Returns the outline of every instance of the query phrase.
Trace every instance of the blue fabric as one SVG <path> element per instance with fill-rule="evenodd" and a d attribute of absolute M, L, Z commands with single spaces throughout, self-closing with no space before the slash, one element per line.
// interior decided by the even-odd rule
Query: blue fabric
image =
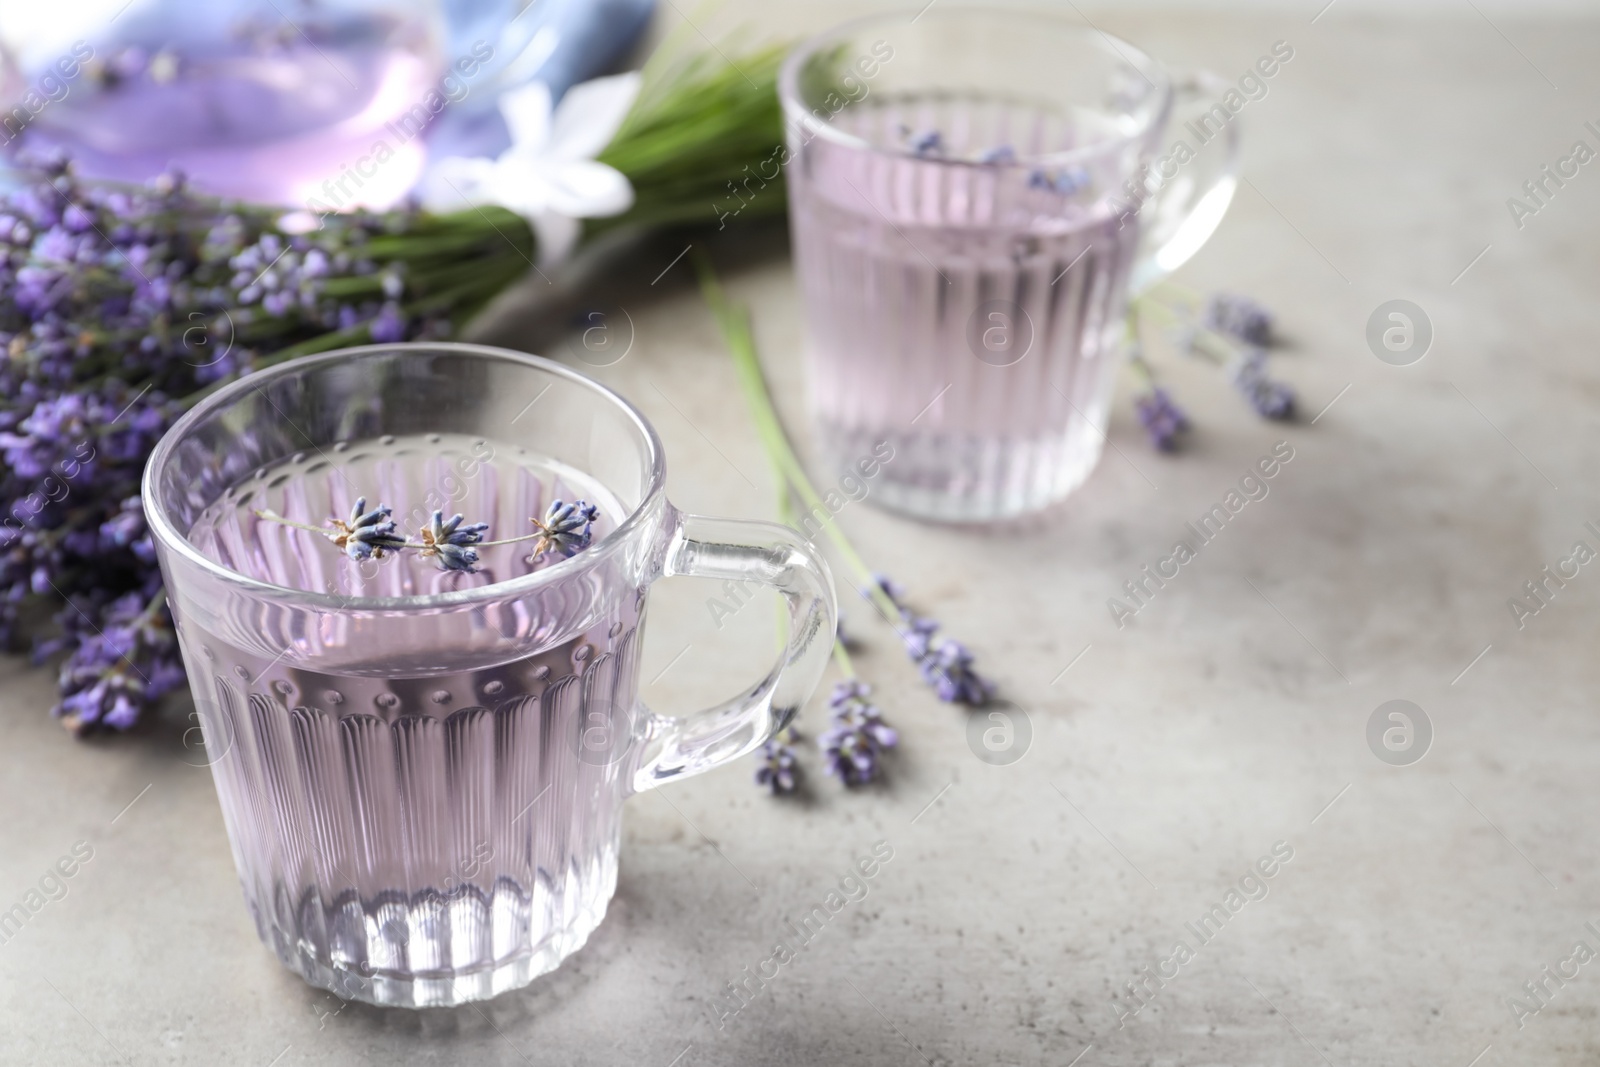
<path fill-rule="evenodd" d="M 486 42 L 495 52 L 474 80 L 469 96 L 447 109 L 429 132 L 430 154 L 436 159 L 452 155 L 495 157 L 509 145 L 509 134 L 495 104 L 501 93 L 536 79 L 547 84 L 556 100 L 573 85 L 605 73 L 628 54 L 643 33 L 656 6 L 656 0 L 529 0 L 519 16 L 516 11 L 523 0 L 442 0 L 446 24 L 446 54 L 450 57 L 469 55 L 477 42 Z"/>

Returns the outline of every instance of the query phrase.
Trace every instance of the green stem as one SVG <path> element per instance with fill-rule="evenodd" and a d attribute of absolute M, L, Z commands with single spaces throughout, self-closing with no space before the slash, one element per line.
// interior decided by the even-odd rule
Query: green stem
<path fill-rule="evenodd" d="M 1203 326 L 1197 324 L 1192 327 L 1194 331 L 1194 342 L 1192 348 L 1207 359 L 1220 364 L 1239 359 L 1242 355 L 1237 348 L 1222 335 Z M 1131 305 L 1138 313 L 1153 312 L 1164 325 L 1176 325 L 1184 322 L 1183 317 L 1161 302 L 1147 297 L 1138 297 L 1133 300 Z"/>
<path fill-rule="evenodd" d="M 775 467 L 808 509 L 823 517 L 822 527 L 853 571 L 859 587 L 892 627 L 899 631 L 899 609 L 875 581 L 871 570 L 837 525 L 830 509 L 824 504 L 792 448 L 772 401 L 751 333 L 747 310 L 728 302 L 709 264 L 702 257 L 696 261 L 701 280 L 702 292 L 718 323 L 730 352 L 760 437 Z"/>
<path fill-rule="evenodd" d="M 780 522 L 792 526 L 796 525 L 789 485 L 774 461 L 774 468 L 778 475 L 779 492 L 778 497 L 778 516 Z M 856 675 L 852 660 L 836 628 L 832 650 L 833 657 L 845 678 L 854 679 Z M 779 605 L 780 619 L 783 614 L 783 605 Z"/>
<path fill-rule="evenodd" d="M 851 658 L 842 641 L 836 636 L 834 641 L 833 652 L 834 658 L 845 678 L 854 680 L 856 675 Z"/>
<path fill-rule="evenodd" d="M 1170 279 L 1163 279 L 1148 290 L 1153 294 L 1164 292 L 1172 294 L 1179 301 L 1185 304 L 1192 309 L 1199 306 L 1203 299 L 1202 294 Z"/>
<path fill-rule="evenodd" d="M 258 509 L 253 509 L 253 513 L 260 519 L 288 526 L 294 528 L 327 536 L 335 532 L 326 528 L 313 526 L 288 519 L 270 510 Z"/>

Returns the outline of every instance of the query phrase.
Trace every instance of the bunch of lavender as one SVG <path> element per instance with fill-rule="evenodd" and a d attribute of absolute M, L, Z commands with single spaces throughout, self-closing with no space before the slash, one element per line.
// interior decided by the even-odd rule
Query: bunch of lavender
<path fill-rule="evenodd" d="M 393 339 L 439 335 L 449 322 L 430 306 L 426 281 L 395 283 L 420 257 L 386 257 L 372 248 L 394 232 L 425 225 L 417 212 L 341 217 L 313 233 L 292 236 L 276 229 L 276 213 L 194 195 L 175 174 L 142 189 L 81 183 L 65 158 L 29 160 L 26 183 L 0 200 L 0 451 L 0 642 L 12 642 L 22 613 L 55 604 L 56 635 L 35 643 L 36 661 L 63 652 L 57 713 L 70 728 L 124 727 L 183 678 L 139 494 L 139 479 L 152 446 L 185 406 L 212 385 L 287 356 L 361 339 Z M 481 240 L 477 251 L 499 256 Z"/>
<path fill-rule="evenodd" d="M 183 677 L 138 491 L 140 474 L 154 443 L 180 412 L 221 383 L 290 357 L 349 345 L 445 337 L 533 266 L 536 239 L 527 220 L 497 207 L 434 217 L 408 205 L 394 211 L 315 217 L 197 195 L 175 173 L 141 188 L 79 182 L 66 158 L 20 160 L 20 188 L 0 196 L 0 646 L 21 636 L 21 620 L 53 613 L 56 634 L 34 642 L 37 659 L 61 654 L 59 716 L 71 729 L 125 728 Z M 718 220 L 712 204 L 730 181 L 770 157 L 783 140 L 774 82 L 783 49 L 777 46 L 734 61 L 701 56 L 649 75 L 649 87 L 599 158 L 624 172 L 636 191 L 635 206 L 622 216 L 590 223 L 586 231 Z M 471 563 L 460 526 L 447 532 L 441 515 L 433 554 L 462 570 Z M 777 192 L 739 221 L 784 208 Z"/>

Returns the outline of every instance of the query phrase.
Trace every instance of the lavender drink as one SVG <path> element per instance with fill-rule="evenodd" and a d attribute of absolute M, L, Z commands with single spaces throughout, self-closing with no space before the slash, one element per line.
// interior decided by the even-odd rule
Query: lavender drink
<path fill-rule="evenodd" d="M 870 156 L 820 140 L 791 179 L 796 259 L 808 314 L 811 404 L 821 438 L 846 462 L 888 439 L 897 459 L 885 468 L 880 500 L 908 511 L 951 519 L 1004 517 L 1066 495 L 1089 474 L 1101 450 L 1110 387 L 1117 363 L 1129 272 L 1138 243 L 1138 222 L 1104 198 L 1076 197 L 1071 170 L 1026 172 L 983 164 L 971 138 L 999 153 L 1040 155 L 1039 139 L 1049 127 L 1034 116 L 966 102 L 935 107 L 908 101 L 854 109 L 839 118 L 841 127 L 889 151 Z M 911 120 L 940 141 L 939 155 L 904 152 Z M 1057 127 L 1053 132 L 1069 145 L 1087 133 Z M 963 167 L 946 163 L 944 153 L 975 158 Z M 936 130 L 969 130 L 959 143 Z"/>
<path fill-rule="evenodd" d="M 69 152 L 82 176 L 141 183 L 176 167 L 199 188 L 217 195 L 329 211 L 361 204 L 384 208 L 400 200 L 420 175 L 426 153 L 420 135 L 448 99 L 460 100 L 468 84 L 440 53 L 437 24 L 428 5 L 401 0 L 372 0 L 363 3 L 217 2 L 213 0 L 164 0 L 139 5 L 109 26 L 101 19 L 81 27 L 87 39 L 61 51 L 69 62 L 52 70 L 68 77 L 65 94 L 33 113 L 21 108 L 4 112 L 6 140 L 21 133 L 20 145 L 36 151 L 54 148 Z M 493 51 L 480 41 L 473 53 L 457 58 L 473 72 Z"/>
<path fill-rule="evenodd" d="M 1033 512 L 1061 500 L 1085 480 L 1101 454 L 1131 283 L 1186 259 L 1215 225 L 1231 193 L 1231 158 L 1220 149 L 1182 173 L 1151 172 L 1176 96 L 1170 77 L 1139 50 L 1047 15 L 938 7 L 909 18 L 876 15 L 820 36 L 791 54 L 779 79 L 788 128 L 787 176 L 796 267 L 804 303 L 810 404 L 821 445 L 846 467 L 884 439 L 896 450 L 871 498 L 891 508 L 945 521 L 989 521 Z"/>
<path fill-rule="evenodd" d="M 684 515 L 666 500 L 662 445 L 647 421 L 621 399 L 578 373 L 535 357 L 467 344 L 382 344 L 290 360 L 229 383 L 197 403 L 155 446 L 141 491 L 244 895 L 263 942 L 308 982 L 374 1004 L 412 1007 L 463 1004 L 522 986 L 578 949 L 601 921 L 616 886 L 621 807 L 628 795 L 744 757 L 789 722 L 825 667 L 836 618 L 827 567 L 798 533 L 775 524 Z M 657 714 L 636 701 L 648 586 L 673 574 L 768 586 L 783 594 L 790 634 L 775 666 L 731 699 L 686 716 Z"/>
<path fill-rule="evenodd" d="M 410 649 L 355 626 L 325 630 L 315 639 L 339 645 L 343 665 L 336 671 L 311 670 L 267 649 L 232 645 L 223 635 L 190 633 L 184 649 L 241 878 L 261 936 L 292 968 L 351 997 L 397 971 L 448 990 L 457 975 L 491 971 L 498 960 L 520 961 L 497 981 L 516 986 L 579 947 L 602 917 L 615 885 L 622 753 L 632 726 L 642 589 L 626 596 L 575 635 L 555 638 L 504 662 L 451 663 L 449 630 Z M 252 473 L 203 511 L 188 537 L 199 551 L 235 572 L 285 587 L 355 597 L 416 595 L 490 584 L 559 563 L 546 556 L 529 563 L 530 542 L 483 548 L 477 574 L 444 572 L 414 552 L 356 563 L 320 534 L 260 517 L 263 510 L 309 526 L 348 513 L 358 486 L 395 501 L 440 499 L 499 530 L 523 530 L 554 498 L 583 498 L 601 505 L 596 537 L 616 528 L 623 511 L 607 489 L 581 473 L 516 447 L 461 435 L 428 434 L 338 444 Z M 418 529 L 426 517 L 419 508 L 400 527 Z"/>

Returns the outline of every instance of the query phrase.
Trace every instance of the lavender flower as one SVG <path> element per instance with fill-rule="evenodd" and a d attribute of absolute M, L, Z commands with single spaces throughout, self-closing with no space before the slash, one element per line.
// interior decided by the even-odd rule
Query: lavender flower
<path fill-rule="evenodd" d="M 1218 292 L 1208 302 L 1204 316 L 1204 323 L 1207 328 L 1254 346 L 1268 346 L 1272 341 L 1273 317 L 1267 309 L 1248 297 Z"/>
<path fill-rule="evenodd" d="M 934 687 L 940 699 L 947 702 L 965 704 L 971 707 L 979 707 L 986 703 L 993 691 L 993 685 L 973 670 L 973 657 L 963 644 L 951 639 L 946 639 L 918 662 L 925 681 Z"/>
<path fill-rule="evenodd" d="M 977 707 L 986 703 L 996 687 L 973 670 L 973 656 L 964 645 L 952 639 L 935 640 L 940 625 L 936 620 L 918 616 L 903 603 L 903 589 L 884 575 L 872 575 L 873 585 L 862 593 L 869 598 L 874 590 L 882 593 L 896 608 L 905 627 L 901 634 L 908 656 L 917 666 L 924 680 L 933 687 L 941 700 Z"/>
<path fill-rule="evenodd" d="M 797 791 L 800 771 L 794 746 L 800 739 L 800 734 L 789 726 L 766 742 L 758 756 L 760 763 L 755 774 L 756 783 L 770 790 L 773 795 L 791 794 Z"/>
<path fill-rule="evenodd" d="M 397 530 L 390 506 L 382 504 L 368 512 L 364 495 L 356 500 L 348 519 L 332 519 L 326 529 L 291 521 L 271 510 L 258 510 L 254 513 L 262 519 L 325 535 L 352 560 L 381 559 L 386 552 L 412 548 L 437 562 L 442 570 L 474 574 L 480 557 L 476 546 L 509 544 L 532 540 L 537 542 L 530 561 L 552 550 L 568 559 L 592 543 L 592 526 L 599 509 L 580 500 L 569 504 L 554 500 L 544 520 L 534 519 L 536 533 L 500 541 L 484 542 L 489 525 L 483 522 L 463 525 L 463 517 L 459 512 L 446 521 L 441 510 L 434 510 L 415 540 Z M 120 517 L 101 531 L 115 530 L 121 536 L 138 536 L 143 529 L 142 508 L 136 516 Z"/>
<path fill-rule="evenodd" d="M 940 154 L 945 150 L 942 135 L 938 130 L 930 129 L 911 136 L 908 142 L 910 148 L 915 154 L 923 156 Z"/>
<path fill-rule="evenodd" d="M 592 539 L 592 524 L 598 517 L 598 507 L 581 500 L 565 503 L 558 499 L 552 502 L 543 520 L 535 518 L 531 520 L 538 534 L 533 559 L 549 551 L 557 552 L 564 558 L 570 558 L 579 551 L 588 547 Z"/>
<path fill-rule="evenodd" d="M 1054 173 L 1049 173 L 1043 170 L 1034 170 L 1029 174 L 1028 188 L 1052 192 L 1062 196 L 1071 196 L 1088 186 L 1091 180 L 1087 171 L 1078 166 L 1072 166 Z"/>
<path fill-rule="evenodd" d="M 1286 384 L 1272 380 L 1267 375 L 1267 353 L 1262 348 L 1252 348 L 1244 352 L 1232 371 L 1232 381 L 1256 412 L 1266 418 L 1279 421 L 1292 419 L 1295 411 L 1295 397 L 1292 389 Z"/>
<path fill-rule="evenodd" d="M 907 628 L 902 632 L 902 639 L 908 655 L 914 663 L 920 665 L 934 651 L 934 638 L 940 625 L 933 619 L 914 616 L 909 610 L 902 608 L 901 613 Z"/>
<path fill-rule="evenodd" d="M 898 745 L 898 734 L 884 722 L 878 709 L 868 702 L 869 687 L 855 679 L 837 683 L 830 698 L 832 724 L 819 740 L 828 774 L 839 777 L 847 786 L 860 786 L 878 777 L 882 754 Z"/>
<path fill-rule="evenodd" d="M 1010 144 L 1003 144 L 986 150 L 980 154 L 977 161 L 982 164 L 989 165 L 1011 164 L 1016 160 L 1016 151 Z"/>
<path fill-rule="evenodd" d="M 1138 418 L 1154 446 L 1161 451 L 1171 452 L 1177 450 L 1177 436 L 1189 427 L 1189 422 L 1185 414 L 1172 400 L 1166 389 L 1160 386 L 1152 386 L 1151 391 L 1135 396 L 1135 407 Z"/>
<path fill-rule="evenodd" d="M 377 343 L 390 343 L 403 340 L 406 335 L 406 322 L 400 311 L 398 304 L 391 300 L 384 303 L 377 317 L 372 320 L 370 331 L 373 341 Z"/>
<path fill-rule="evenodd" d="M 434 510 L 428 525 L 421 530 L 422 555 L 436 558 L 442 570 L 474 573 L 479 557 L 477 550 L 471 546 L 481 542 L 488 529 L 488 523 L 476 523 L 463 526 L 463 514 L 455 514 L 447 521 L 443 519 L 442 511 Z"/>
<path fill-rule="evenodd" d="M 57 647 L 72 646 L 72 653 L 60 667 L 59 682 L 62 699 L 53 712 L 76 732 L 100 725 L 124 730 L 136 721 L 140 711 L 162 695 L 183 684 L 184 678 L 164 597 L 156 596 L 147 603 L 140 592 L 122 595 L 100 609 L 90 605 L 87 614 L 76 604 L 60 615 L 63 632 Z M 41 651 L 55 651 L 48 644 Z"/>
<path fill-rule="evenodd" d="M 327 535 L 350 559 L 360 561 L 372 558 L 382 559 L 385 551 L 406 547 L 406 539 L 397 533 L 390 506 L 381 504 L 371 511 L 366 511 L 366 497 L 359 497 L 353 506 L 348 520 L 329 520 L 333 528 Z"/>
<path fill-rule="evenodd" d="M 156 563 L 154 546 L 146 523 L 142 499 L 136 495 L 122 501 L 118 512 L 99 527 L 99 543 L 95 550 L 97 554 L 108 554 L 118 549 L 128 549 L 140 563 L 148 566 Z"/>

